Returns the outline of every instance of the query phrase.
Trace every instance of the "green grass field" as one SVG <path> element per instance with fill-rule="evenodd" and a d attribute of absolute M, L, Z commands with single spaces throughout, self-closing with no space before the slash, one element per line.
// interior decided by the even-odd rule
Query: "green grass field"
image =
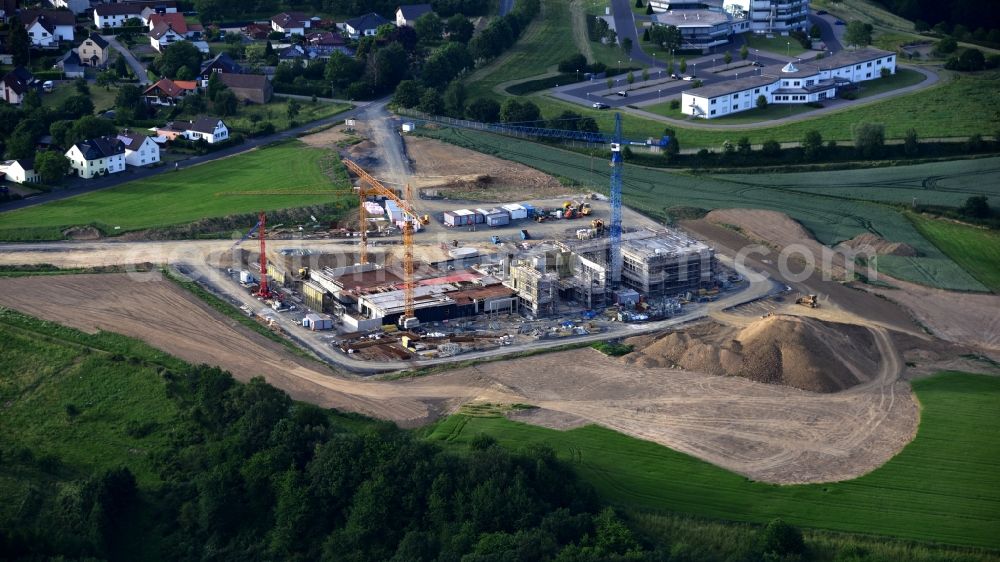
<path fill-rule="evenodd" d="M 288 98 L 276 97 L 271 102 L 265 105 L 253 105 L 241 107 L 238 117 L 226 117 L 226 122 L 230 128 L 245 134 L 260 129 L 264 123 L 269 122 L 273 124 L 277 132 L 289 129 L 291 120 L 287 116 Z M 314 103 L 300 100 L 300 113 L 293 119 L 300 124 L 326 118 L 351 108 L 350 104 Z M 260 120 L 255 127 L 250 116 L 257 116 Z"/>
<path fill-rule="evenodd" d="M 862 84 L 858 97 L 862 99 L 898 89 L 918 84 L 926 80 L 926 76 L 922 73 L 911 69 L 903 68 L 899 68 L 895 74 L 876 80 L 867 82 Z"/>
<path fill-rule="evenodd" d="M 994 292 L 1000 293 L 1000 233 L 981 228 L 974 227 L 942 219 L 936 219 L 914 214 L 908 214 L 918 231 L 983 284 Z"/>
<path fill-rule="evenodd" d="M 669 207 L 687 206 L 705 209 L 726 208 L 757 208 L 785 212 L 798 221 L 823 244 L 834 245 L 864 232 L 874 232 L 888 240 L 909 243 L 921 253 L 918 257 L 886 256 L 878 260 L 880 271 L 925 285 L 962 290 L 985 291 L 985 287 L 921 235 L 901 213 L 897 205 L 878 202 L 880 189 L 892 192 L 892 197 L 900 197 L 898 191 L 907 187 L 911 196 L 938 193 L 934 188 L 919 189 L 927 178 L 936 178 L 950 198 L 963 202 L 969 195 L 979 195 L 982 188 L 972 186 L 961 188 L 946 187 L 963 184 L 966 176 L 979 174 L 981 185 L 995 185 L 997 159 L 993 158 L 955 162 L 951 165 L 937 164 L 842 172 L 817 172 L 794 174 L 756 174 L 717 176 L 697 175 L 631 165 L 624 167 L 623 195 L 624 203 L 657 219 L 666 219 Z M 552 147 L 485 133 L 445 129 L 424 133 L 458 145 L 519 162 L 594 190 L 607 192 L 610 172 L 604 155 L 593 157 Z M 857 179 L 850 189 L 869 192 L 868 198 L 837 194 L 841 177 Z M 945 166 L 940 173 L 935 171 L 937 166 Z M 869 172 L 872 180 L 862 181 Z"/>
<path fill-rule="evenodd" d="M 804 49 L 798 41 L 790 37 L 783 37 L 779 35 L 769 38 L 764 35 L 760 35 L 755 33 L 747 33 L 743 35 L 746 39 L 750 53 L 749 59 L 753 60 L 753 56 L 754 49 L 765 51 L 783 56 L 798 57 L 808 54 L 807 56 L 811 57 L 813 52 Z"/>
<path fill-rule="evenodd" d="M 328 151 L 308 147 L 296 140 L 173 172 L 167 172 L 100 191 L 6 213 L 0 218 L 0 240 L 61 239 L 61 230 L 74 225 L 95 225 L 107 234 L 189 223 L 201 219 L 254 212 L 261 209 L 270 210 L 329 203 L 343 199 L 348 194 L 346 181 L 335 184 L 326 172 L 341 169 L 341 165 Z"/>
<path fill-rule="evenodd" d="M 993 421 L 1000 413 L 1000 378 L 958 373 L 947 373 L 914 382 L 914 388 L 923 407 L 918 435 L 901 453 L 876 471 L 852 481 L 814 485 L 780 486 L 758 483 L 665 447 L 594 426 L 562 432 L 515 422 L 499 417 L 452 416 L 436 425 L 427 437 L 440 442 L 464 444 L 482 432 L 496 438 L 504 445 L 521 447 L 541 442 L 553 448 L 561 459 L 572 463 L 607 501 L 627 507 L 679 512 L 710 518 L 762 522 L 778 516 L 802 526 L 860 533 L 880 534 L 909 539 L 1000 549 L 1000 534 L 996 533 L 996 519 L 1000 509 L 1000 428 Z"/>
<path fill-rule="evenodd" d="M 95 113 L 113 108 L 115 104 L 115 97 L 117 94 L 117 87 L 112 87 L 106 89 L 90 83 L 90 96 L 95 108 Z M 68 82 L 59 85 L 50 93 L 43 94 L 42 101 L 43 106 L 55 109 L 60 107 L 67 99 L 77 94 L 77 91 L 72 82 Z"/>

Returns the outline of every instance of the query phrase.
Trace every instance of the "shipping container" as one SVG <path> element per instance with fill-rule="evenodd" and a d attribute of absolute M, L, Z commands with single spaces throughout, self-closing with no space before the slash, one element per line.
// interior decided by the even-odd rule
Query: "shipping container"
<path fill-rule="evenodd" d="M 494 227 L 508 225 L 510 222 L 510 215 L 504 211 L 491 212 L 485 216 L 487 226 Z"/>
<path fill-rule="evenodd" d="M 316 314 L 306 314 L 302 321 L 302 326 L 310 329 L 314 331 L 332 329 L 332 319 Z"/>
<path fill-rule="evenodd" d="M 253 276 L 250 271 L 246 270 L 242 270 L 240 273 L 240 282 L 246 284 L 254 283 L 257 280 Z"/>
<path fill-rule="evenodd" d="M 527 210 L 524 206 L 517 204 L 508 204 L 502 206 L 502 209 L 509 213 L 511 220 L 518 220 L 527 218 L 528 215 Z"/>

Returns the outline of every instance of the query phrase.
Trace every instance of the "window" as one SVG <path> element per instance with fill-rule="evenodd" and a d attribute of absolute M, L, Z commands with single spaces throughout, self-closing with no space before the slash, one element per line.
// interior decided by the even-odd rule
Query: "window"
<path fill-rule="evenodd" d="M 760 92 L 760 88 L 758 88 L 754 90 L 754 93 L 757 94 Z"/>
<path fill-rule="evenodd" d="M 855 69 L 859 70 L 861 69 L 861 65 L 859 64 L 860 65 L 856 65 Z"/>
<path fill-rule="evenodd" d="M 795 81 L 794 84 L 794 86 L 798 86 L 800 85 L 800 81 Z"/>
<path fill-rule="evenodd" d="M 868 62 L 867 65 L 868 68 L 872 67 L 873 62 Z"/>
<path fill-rule="evenodd" d="M 712 109 L 710 113 L 711 115 L 715 115 L 716 114 L 716 110 Z"/>
<path fill-rule="evenodd" d="M 713 105 L 715 105 L 717 101 L 717 99 L 712 99 L 710 103 Z"/>
<path fill-rule="evenodd" d="M 866 78 L 871 78 L 872 76 L 872 75 L 870 72 L 866 74 Z"/>

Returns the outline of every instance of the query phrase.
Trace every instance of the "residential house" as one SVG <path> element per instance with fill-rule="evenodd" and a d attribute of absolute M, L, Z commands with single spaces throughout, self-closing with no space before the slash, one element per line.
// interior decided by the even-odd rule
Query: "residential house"
<path fill-rule="evenodd" d="M 55 66 L 61 70 L 65 79 L 76 78 L 81 78 L 85 76 L 85 70 L 81 61 L 76 51 L 71 49 L 58 59 Z"/>
<path fill-rule="evenodd" d="M 109 43 L 96 33 L 91 33 L 89 37 L 82 42 L 77 48 L 76 51 L 82 64 L 86 66 L 97 67 L 102 67 L 108 62 L 109 56 Z"/>
<path fill-rule="evenodd" d="M 21 22 L 27 31 L 32 45 L 40 47 L 51 47 L 56 45 L 61 41 L 74 41 L 75 17 L 72 12 L 61 10 L 22 10 L 19 16 Z"/>
<path fill-rule="evenodd" d="M 126 129 L 117 135 L 117 139 L 121 142 L 125 150 L 125 161 L 127 165 L 136 166 L 147 166 L 160 162 L 160 151 L 159 147 L 149 136 Z"/>
<path fill-rule="evenodd" d="M 115 137 L 108 136 L 87 140 L 75 144 L 64 154 L 70 161 L 70 166 L 74 173 L 80 177 L 88 179 L 101 175 L 121 172 L 125 170 L 125 148 L 122 142 Z"/>
<path fill-rule="evenodd" d="M 22 159 L 18 160 L 9 160 L 0 162 L 0 174 L 3 174 L 4 179 L 21 184 L 26 183 L 36 183 L 40 181 L 40 177 L 34 168 L 34 163 L 32 159 Z"/>
<path fill-rule="evenodd" d="M 241 30 L 244 35 L 253 40 L 265 40 L 273 30 L 270 24 L 256 23 L 250 23 Z"/>
<path fill-rule="evenodd" d="M 280 62 L 290 62 L 303 64 L 307 61 L 312 59 L 315 55 L 308 49 L 300 45 L 290 45 L 275 52 Z"/>
<path fill-rule="evenodd" d="M 199 38 L 204 28 L 199 24 L 188 24 L 185 20 L 183 14 L 174 13 L 154 14 L 148 20 L 150 42 L 152 47 L 158 51 L 161 51 L 172 43 L 189 39 Z"/>
<path fill-rule="evenodd" d="M 373 12 L 345 21 L 342 25 L 344 31 L 347 32 L 350 38 L 355 40 L 363 36 L 375 36 L 379 27 L 392 22 Z"/>
<path fill-rule="evenodd" d="M 169 45 L 176 42 L 185 40 L 184 36 L 174 30 L 170 24 L 164 24 L 149 33 L 150 43 L 153 48 L 160 52 Z"/>
<path fill-rule="evenodd" d="M 38 82 L 28 70 L 23 67 L 19 66 L 7 73 L 0 81 L 0 97 L 9 104 L 16 105 L 20 104 L 24 96 L 29 90 L 38 88 Z"/>
<path fill-rule="evenodd" d="M 306 30 L 310 28 L 311 20 L 308 16 L 301 12 L 284 12 L 271 17 L 271 29 L 274 31 L 284 33 L 286 36 L 296 34 L 303 36 L 306 34 Z"/>
<path fill-rule="evenodd" d="M 6 23 L 17 14 L 17 10 L 21 3 L 20 0 L 0 0 L 0 21 Z"/>
<path fill-rule="evenodd" d="M 238 100 L 251 102 L 259 104 L 265 104 L 269 102 L 273 95 L 273 87 L 270 81 L 263 75 L 245 74 L 232 74 L 222 73 L 220 76 L 221 81 L 232 91 Z"/>
<path fill-rule="evenodd" d="M 91 9 L 91 5 L 89 0 L 50 0 L 50 3 L 56 8 L 62 8 L 67 9 L 75 15 L 81 14 Z"/>
<path fill-rule="evenodd" d="M 239 74 L 243 72 L 242 67 L 238 64 L 226 53 L 221 53 L 216 56 L 202 63 L 198 78 L 202 87 L 206 87 L 209 79 L 212 73 L 220 73 Z"/>
<path fill-rule="evenodd" d="M 340 33 L 336 32 L 325 31 L 310 34 L 306 36 L 305 42 L 310 48 L 315 49 L 317 53 L 327 56 L 335 50 L 345 49 L 346 41 Z"/>
<path fill-rule="evenodd" d="M 412 27 L 415 21 L 425 14 L 433 12 L 433 7 L 429 4 L 417 4 L 409 5 L 399 6 L 396 12 L 396 22 L 397 27 L 408 26 Z"/>
<path fill-rule="evenodd" d="M 164 14 L 169 13 L 177 13 L 177 5 L 175 0 L 161 0 L 145 2 L 127 2 L 95 5 L 94 12 L 95 25 L 99 28 L 105 28 L 122 27 L 127 20 L 134 18 L 143 21 L 146 26 L 149 16 L 156 13 Z"/>
<path fill-rule="evenodd" d="M 179 103 L 187 95 L 191 93 L 197 92 L 197 81 L 192 81 L 171 80 L 166 78 L 163 78 L 158 81 L 146 89 L 143 94 L 147 104 L 167 106 L 173 106 Z"/>
<path fill-rule="evenodd" d="M 763 96 L 768 104 L 805 104 L 834 98 L 841 89 L 854 87 L 857 83 L 880 78 L 883 69 L 894 75 L 896 68 L 896 53 L 872 48 L 855 50 L 841 51 L 824 59 L 788 63 L 780 70 L 779 75 L 756 75 L 715 84 L 683 92 L 681 109 L 684 114 L 707 119 L 715 118 L 755 108 L 759 97 Z"/>
<path fill-rule="evenodd" d="M 169 141 L 182 138 L 193 141 L 203 140 L 210 144 L 223 142 L 229 139 L 229 129 L 221 119 L 206 117 L 200 117 L 192 121 L 176 121 L 168 122 L 165 126 L 156 129 L 157 135 L 166 137 Z"/>

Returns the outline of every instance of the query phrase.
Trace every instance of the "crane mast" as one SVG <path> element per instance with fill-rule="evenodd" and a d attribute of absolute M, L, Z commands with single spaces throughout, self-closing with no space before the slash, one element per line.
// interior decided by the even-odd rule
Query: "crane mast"
<path fill-rule="evenodd" d="M 620 288 L 623 263 L 621 251 L 622 219 L 622 173 L 623 163 L 622 144 L 623 140 L 622 133 L 621 115 L 616 112 L 614 134 L 611 144 L 611 158 L 610 197 L 611 214 L 610 227 L 610 245 L 611 285 L 613 290 Z"/>

